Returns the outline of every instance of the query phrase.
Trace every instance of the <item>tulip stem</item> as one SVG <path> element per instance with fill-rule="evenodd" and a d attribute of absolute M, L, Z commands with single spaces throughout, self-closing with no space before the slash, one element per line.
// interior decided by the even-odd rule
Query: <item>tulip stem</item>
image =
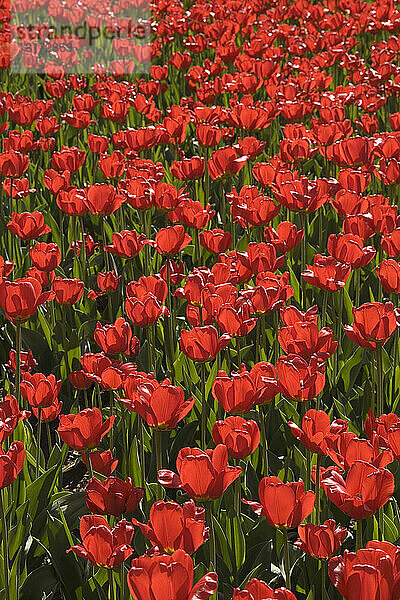
<path fill-rule="evenodd" d="M 305 311 L 306 307 L 306 281 L 301 275 L 305 271 L 306 261 L 306 233 L 307 235 L 305 224 L 306 226 L 306 218 L 304 212 L 300 212 L 301 227 L 303 230 L 303 236 L 301 242 L 301 272 L 300 277 L 301 289 L 301 295 L 302 307 Z"/>
<path fill-rule="evenodd" d="M 317 454 L 316 472 L 315 489 L 316 500 L 315 501 L 315 524 L 319 526 L 320 514 L 320 469 L 321 455 Z"/>
<path fill-rule="evenodd" d="M 284 546 L 284 555 L 285 577 L 285 584 L 286 588 L 290 590 L 291 585 L 290 576 L 290 561 L 289 548 L 288 535 L 288 531 L 286 528 L 283 530 Z"/>
<path fill-rule="evenodd" d="M 210 559 L 209 566 L 209 570 L 212 571 L 216 570 L 216 552 L 215 535 L 213 519 L 213 501 L 206 501 L 206 518 L 209 528 L 209 555 Z"/>
<path fill-rule="evenodd" d="M 126 576 L 124 568 L 124 564 L 122 562 L 121 566 L 120 581 L 121 596 L 121 600 L 125 600 L 126 592 Z"/>
<path fill-rule="evenodd" d="M 255 351 L 255 363 L 256 365 L 259 361 L 259 349 L 260 329 L 260 316 L 258 316 L 256 324 L 256 332 Z"/>
<path fill-rule="evenodd" d="M 16 390 L 16 396 L 19 407 L 20 405 L 20 392 L 21 370 L 20 358 L 21 352 L 21 325 L 18 321 L 16 324 L 16 374 L 15 378 Z"/>
<path fill-rule="evenodd" d="M 357 522 L 356 529 L 356 551 L 362 548 L 363 543 L 362 528 L 362 520 L 358 520 Z"/>
<path fill-rule="evenodd" d="M 383 377 L 382 354 L 382 342 L 376 342 L 376 349 L 377 371 L 377 416 L 382 416 L 384 408 L 383 407 Z"/>
<path fill-rule="evenodd" d="M 328 295 L 328 291 L 324 289 L 323 297 L 323 301 L 321 315 L 321 328 L 325 327 L 327 319 L 327 309 Z"/>
<path fill-rule="evenodd" d="M 93 478 L 93 473 L 90 456 L 90 452 L 88 451 L 85 452 L 86 458 L 87 468 L 89 476 L 89 479 Z"/>
<path fill-rule="evenodd" d="M 10 600 L 9 577 L 9 567 L 8 544 L 8 533 L 6 517 L 4 507 L 4 493 L 3 489 L 0 489 L 0 513 L 2 530 L 3 550 L 3 560 L 4 578 L 5 596 L 5 600 Z"/>
<path fill-rule="evenodd" d="M 162 468 L 162 430 L 155 428 L 153 431 L 156 449 L 156 455 L 157 477 L 159 472 Z M 157 500 L 162 500 L 162 488 L 161 484 L 158 484 L 157 491 Z"/>
<path fill-rule="evenodd" d="M 260 418 L 261 426 L 261 444 L 263 452 L 263 466 L 264 476 L 269 477 L 269 462 L 268 451 L 267 428 L 267 417 L 266 413 L 267 407 L 266 405 L 259 405 Z"/>
<path fill-rule="evenodd" d="M 106 244 L 105 223 L 105 217 L 101 215 L 100 219 L 101 225 L 101 229 L 103 248 L 103 253 L 105 264 L 106 271 L 110 271 L 109 258 L 109 253 L 104 249 L 107 244 Z"/>
<path fill-rule="evenodd" d="M 41 417 L 42 409 L 40 406 L 38 409 L 38 416 L 37 437 L 36 458 L 36 480 L 39 476 L 40 466 L 40 461 L 41 439 L 42 418 Z"/>
<path fill-rule="evenodd" d="M 140 449 L 139 447 L 140 457 L 141 479 L 141 485 L 144 489 L 145 485 L 145 459 L 144 436 L 144 425 L 142 417 L 139 415 L 137 415 L 137 419 L 139 419 L 138 425 L 139 429 L 139 443 Z"/>
<path fill-rule="evenodd" d="M 109 590 L 109 600 L 117 600 L 116 591 L 113 573 L 112 569 L 108 569 Z"/>
<path fill-rule="evenodd" d="M 203 361 L 201 364 L 201 374 L 202 396 L 202 402 L 201 425 L 201 447 L 205 452 L 206 446 L 206 442 L 207 420 L 207 415 L 206 392 L 206 377 L 205 364 Z"/>
<path fill-rule="evenodd" d="M 85 286 L 86 284 L 86 255 L 85 236 L 84 227 L 83 216 L 80 216 L 80 225 L 82 240 L 82 244 L 80 252 L 81 263 L 82 269 L 82 280 Z"/>

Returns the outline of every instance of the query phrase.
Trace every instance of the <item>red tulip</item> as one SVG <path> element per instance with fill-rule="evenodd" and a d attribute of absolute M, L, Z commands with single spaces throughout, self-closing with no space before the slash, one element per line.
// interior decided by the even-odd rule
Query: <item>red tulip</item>
<path fill-rule="evenodd" d="M 347 533 L 347 529 L 343 527 L 336 527 L 336 522 L 331 519 L 326 521 L 321 525 L 314 525 L 310 523 L 299 525 L 298 529 L 299 539 L 295 544 L 303 551 L 315 558 L 322 559 L 326 559 L 332 556 L 332 554 L 336 553 L 346 537 Z"/>
<path fill-rule="evenodd" d="M 280 328 L 278 335 L 279 343 L 284 352 L 288 354 L 298 354 L 308 361 L 313 355 L 325 361 L 336 351 L 338 344 L 333 338 L 333 332 L 330 328 L 325 327 L 320 330 L 316 324 L 308 321 L 303 322 L 298 321 L 292 325 Z"/>
<path fill-rule="evenodd" d="M 85 493 L 86 504 L 89 510 L 95 514 L 120 516 L 120 515 L 133 512 L 138 507 L 139 503 L 143 496 L 144 492 L 143 488 L 138 488 L 134 487 L 132 479 L 128 476 L 126 482 L 116 477 L 109 477 L 102 482 L 95 478 L 91 478 L 86 486 Z"/>
<path fill-rule="evenodd" d="M 57 244 L 53 243 L 46 244 L 48 243 L 40 242 L 42 243 L 36 243 L 29 251 L 32 263 L 37 269 L 45 271 L 52 271 L 56 269 L 59 265 L 61 261 L 61 254 L 60 249 Z"/>
<path fill-rule="evenodd" d="M 132 561 L 130 570 L 128 574 L 128 586 L 132 596 L 136 600 L 169 600 L 173 599 L 180 600 L 205 600 L 216 592 L 218 577 L 216 573 L 212 572 L 205 574 L 193 587 L 193 562 L 189 555 L 179 549 L 171 555 L 142 556 Z"/>
<path fill-rule="evenodd" d="M 37 210 L 32 213 L 27 212 L 19 213 L 13 212 L 11 215 L 11 220 L 7 225 L 10 232 L 25 240 L 35 239 L 52 231 L 51 228 L 45 224 L 43 214 Z"/>
<path fill-rule="evenodd" d="M 344 287 L 347 280 L 351 273 L 351 266 L 337 261 L 336 258 L 328 256 L 322 256 L 315 253 L 313 265 L 307 265 L 306 271 L 302 272 L 302 276 L 306 282 L 319 288 L 327 291 L 334 292 Z"/>
<path fill-rule="evenodd" d="M 232 245 L 232 237 L 230 232 L 219 229 L 213 229 L 209 230 L 205 230 L 200 232 L 199 237 L 200 245 L 210 252 L 217 254 L 224 252 Z"/>
<path fill-rule="evenodd" d="M 0 445 L 0 490 L 11 485 L 21 471 L 22 470 L 25 458 L 25 449 L 24 444 L 20 441 L 15 441 L 10 444 L 8 451 L 4 452 Z"/>
<path fill-rule="evenodd" d="M 231 337 L 227 333 L 218 338 L 218 331 L 213 325 L 208 325 L 203 327 L 195 327 L 191 330 L 182 330 L 180 341 L 181 350 L 193 361 L 206 362 L 215 359 L 218 353 L 229 344 Z"/>
<path fill-rule="evenodd" d="M 321 479 L 322 486 L 328 498 L 344 513 L 357 520 L 369 517 L 374 514 L 383 506 L 387 503 L 394 491 L 394 478 L 392 473 L 384 468 L 378 468 L 364 461 L 356 460 L 350 468 L 345 481 L 336 468 L 327 469 Z"/>
<path fill-rule="evenodd" d="M 12 282 L 5 280 L 0 281 L 0 305 L 5 312 L 8 319 L 15 323 L 25 322 L 35 314 L 38 306 L 54 298 L 54 292 L 50 291 L 42 293 L 42 286 L 36 279 L 29 277 L 17 279 Z"/>
<path fill-rule="evenodd" d="M 11 435 L 20 421 L 30 416 L 30 412 L 19 409 L 17 400 L 14 396 L 7 394 L 0 402 L 0 445 Z"/>
<path fill-rule="evenodd" d="M 159 482 L 166 487 L 181 488 L 192 498 L 201 501 L 213 500 L 220 497 L 228 486 L 240 476 L 241 468 L 228 466 L 228 452 L 226 446 L 220 444 L 213 450 L 208 450 L 204 451 L 198 448 L 183 448 L 179 451 L 176 463 L 178 475 L 168 470 L 163 470 L 159 471 Z"/>
<path fill-rule="evenodd" d="M 269 599 L 274 600 L 296 600 L 296 596 L 288 589 L 282 587 L 274 590 L 263 581 L 254 578 L 246 583 L 244 590 L 239 590 L 239 588 L 234 588 L 233 595 L 233 600 L 265 600 Z"/>
<path fill-rule="evenodd" d="M 99 322 L 97 322 L 94 334 L 94 339 L 104 352 L 108 354 L 125 354 L 129 351 L 132 338 L 132 332 L 131 327 L 127 321 L 123 317 L 119 317 L 113 325 L 103 325 Z"/>
<path fill-rule="evenodd" d="M 132 520 L 133 524 L 138 526 L 143 534 L 158 551 L 170 554 L 179 549 L 183 550 L 189 554 L 193 554 L 203 543 L 208 538 L 207 529 L 205 526 L 205 509 L 197 507 L 192 499 L 191 501 L 184 503 L 183 507 L 174 502 L 169 502 L 160 501 L 156 502 L 151 506 L 150 513 L 150 517 L 147 525 L 139 522 L 135 519 Z"/>
<path fill-rule="evenodd" d="M 400 267 L 399 263 L 392 259 L 384 260 L 376 267 L 376 271 L 383 288 L 388 294 L 392 293 L 399 294 L 400 292 Z"/>
<path fill-rule="evenodd" d="M 346 335 L 354 342 L 363 347 L 371 349 L 376 349 L 376 343 L 379 342 L 385 344 L 393 333 L 396 331 L 400 324 L 400 316 L 398 311 L 391 302 L 382 303 L 378 302 L 373 302 L 364 304 L 359 307 L 353 307 L 353 312 L 354 320 L 352 326 L 344 325 Z"/>
<path fill-rule="evenodd" d="M 111 184 L 96 183 L 88 187 L 86 194 L 86 203 L 91 213 L 95 215 L 105 216 L 114 213 L 122 204 L 125 200 L 125 198 L 117 193 Z"/>
<path fill-rule="evenodd" d="M 82 410 L 76 414 L 61 415 L 58 430 L 61 440 L 74 450 L 84 452 L 97 448 L 101 440 L 110 430 L 116 417 L 111 415 L 103 424 L 101 412 L 97 407 Z"/>
<path fill-rule="evenodd" d="M 175 428 L 178 422 L 182 420 L 192 409 L 195 403 L 195 398 L 192 397 L 185 401 L 184 395 L 184 391 L 181 387 L 171 385 L 170 380 L 166 379 L 160 384 L 154 380 L 139 385 L 132 399 L 126 399 L 120 398 L 121 402 L 131 410 L 139 414 L 146 422 L 150 427 L 163 430 L 167 429 L 170 430 Z"/>
<path fill-rule="evenodd" d="M 139 253 L 148 242 L 144 234 L 137 235 L 136 231 L 131 231 L 125 230 L 118 233 L 113 232 L 112 236 L 113 244 L 104 246 L 104 250 L 126 259 L 130 259 L 139 254 Z"/>
<path fill-rule="evenodd" d="M 260 516 L 265 516 L 267 520 L 272 526 L 280 528 L 293 528 L 298 526 L 306 517 L 310 515 L 314 508 L 315 496 L 314 492 L 310 491 L 305 492 L 303 481 L 284 483 L 277 477 L 264 477 L 261 481 L 259 487 L 259 493 L 260 503 L 251 501 L 243 500 L 244 503 L 250 505 L 254 512 Z"/>
<path fill-rule="evenodd" d="M 359 549 L 355 553 L 345 550 L 343 556 L 334 557 L 329 561 L 328 572 L 331 580 L 345 600 L 395 600 L 400 596 L 399 548 L 388 542 L 369 541 L 364 549 Z"/>
<path fill-rule="evenodd" d="M 56 277 L 52 283 L 52 290 L 55 295 L 55 299 L 58 304 L 67 305 L 72 305 L 78 302 L 82 297 L 84 290 L 84 282 L 78 279 L 69 279 L 58 277 Z"/>
<path fill-rule="evenodd" d="M 134 529 L 133 525 L 124 519 L 119 521 L 113 530 L 104 517 L 96 515 L 83 515 L 80 521 L 80 535 L 82 539 L 82 544 L 73 546 L 66 551 L 68 552 L 72 551 L 78 556 L 89 560 L 92 564 L 101 566 L 107 568 L 116 568 L 122 564 L 133 552 L 131 545 Z"/>
<path fill-rule="evenodd" d="M 212 433 L 213 440 L 215 444 L 222 444 L 226 445 L 230 457 L 237 459 L 244 459 L 254 452 L 260 443 L 260 432 L 257 423 L 251 420 L 248 421 L 238 416 L 230 416 L 223 420 L 214 422 Z"/>
<path fill-rule="evenodd" d="M 118 459 L 114 459 L 114 458 L 110 450 L 105 451 L 101 453 L 97 450 L 90 453 L 90 461 L 93 472 L 98 473 L 106 477 L 110 476 L 114 472 L 117 467 L 118 463 Z M 87 468 L 87 459 L 86 454 L 82 454 L 82 460 Z"/>
<path fill-rule="evenodd" d="M 297 355 L 290 354 L 279 358 L 276 365 L 279 381 L 278 381 L 281 393 L 286 397 L 299 401 L 307 401 L 316 397 L 323 390 L 325 383 L 325 370 L 324 363 L 316 357 L 312 357 L 309 362 Z"/>
<path fill-rule="evenodd" d="M 219 371 L 212 385 L 212 394 L 225 411 L 232 414 L 243 414 L 250 411 L 255 401 L 256 393 L 255 385 L 250 373 L 246 371 L 244 363 L 240 372 L 233 372 L 230 377 L 225 371 Z"/>
<path fill-rule="evenodd" d="M 56 399 L 62 384 L 61 380 L 57 381 L 55 376 L 52 374 L 47 377 L 41 373 L 31 374 L 28 372 L 24 374 L 20 387 L 20 391 L 23 398 L 26 399 L 31 406 L 37 408 L 44 408 L 50 406 Z"/>
<path fill-rule="evenodd" d="M 331 422 L 328 414 L 324 411 L 318 411 L 314 409 L 310 409 L 305 414 L 302 420 L 302 429 L 293 422 L 289 420 L 288 424 L 294 437 L 302 442 L 307 449 L 318 454 L 322 455 L 326 454 L 327 448 L 327 443 L 331 438 L 335 438 L 343 432 L 347 431 L 348 426 L 348 422 L 338 419 Z"/>
<path fill-rule="evenodd" d="M 176 226 L 164 228 L 159 230 L 155 237 L 154 246 L 160 254 L 170 256 L 176 255 L 191 242 L 191 237 L 189 234 L 185 233 L 183 225 L 176 225 Z"/>

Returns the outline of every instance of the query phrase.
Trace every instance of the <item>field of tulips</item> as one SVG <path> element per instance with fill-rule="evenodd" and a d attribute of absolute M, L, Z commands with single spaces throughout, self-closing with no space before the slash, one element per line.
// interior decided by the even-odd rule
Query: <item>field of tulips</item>
<path fill-rule="evenodd" d="M 0 600 L 400 600 L 400 216 L 400 6 L 392 0 L 156 0 L 149 6 L 142 0 L 34 0 L 3 0 L 0 5 L 0 514 Z M 84 22 L 89 40 L 73 31 Z M 60 34 L 59 23 L 72 27 Z"/>

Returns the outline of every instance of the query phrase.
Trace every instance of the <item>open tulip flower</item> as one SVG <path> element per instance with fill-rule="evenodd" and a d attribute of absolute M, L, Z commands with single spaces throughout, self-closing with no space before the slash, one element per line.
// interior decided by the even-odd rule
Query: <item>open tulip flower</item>
<path fill-rule="evenodd" d="M 139 522 L 135 519 L 132 520 L 133 524 L 138 526 L 143 534 L 152 544 L 156 548 L 160 551 L 170 554 L 179 549 L 183 550 L 188 554 L 193 554 L 204 542 L 208 536 L 208 529 L 205 525 L 205 512 L 204 508 L 197 507 L 192 499 L 181 506 L 174 502 L 167 502 L 159 501 L 154 503 L 150 510 L 150 518 L 147 525 Z"/>
<path fill-rule="evenodd" d="M 76 555 L 89 560 L 92 564 L 102 566 L 109 569 L 117 568 L 134 552 L 131 543 L 133 537 L 134 529 L 133 525 L 124 519 L 118 522 L 114 529 L 111 529 L 107 521 L 104 517 L 96 515 L 84 515 L 80 521 L 80 535 L 82 540 L 82 544 L 73 546 L 66 551 L 68 552 L 73 551 Z"/>
<path fill-rule="evenodd" d="M 228 451 L 226 445 L 220 444 L 213 450 L 204 451 L 198 448 L 182 448 L 179 452 L 176 462 L 176 466 L 178 475 L 171 471 L 167 470 L 159 470 L 159 481 L 164 487 L 179 488 L 184 490 L 190 497 L 199 501 L 207 501 L 217 499 L 223 494 L 227 487 L 239 477 L 242 470 L 240 467 L 234 467 L 228 466 Z"/>
<path fill-rule="evenodd" d="M 261 481 L 259 487 L 259 494 L 260 502 L 243 500 L 244 503 L 249 505 L 258 516 L 265 516 L 268 522 L 273 526 L 279 528 L 293 528 L 298 526 L 306 517 L 310 515 L 314 508 L 315 496 L 314 492 L 310 491 L 305 492 L 303 481 L 283 483 L 278 477 L 264 477 Z"/>
<path fill-rule="evenodd" d="M 343 556 L 333 557 L 329 562 L 329 577 L 345 600 L 352 600 L 356 598 L 363 600 L 394 600 L 400 596 L 399 548 L 388 542 L 369 541 L 365 548 L 359 549 L 355 553 L 345 550 Z"/>
<path fill-rule="evenodd" d="M 363 519 L 375 513 L 388 502 L 394 491 L 394 476 L 390 471 L 384 468 L 378 468 L 371 464 L 361 460 L 356 460 L 352 465 L 348 471 L 345 480 L 336 468 L 327 469 L 323 475 L 321 482 L 328 499 L 332 501 L 341 511 L 357 520 Z"/>
<path fill-rule="evenodd" d="M 74 450 L 84 452 L 97 448 L 101 440 L 110 430 L 116 417 L 114 415 L 103 422 L 101 411 L 96 407 L 92 409 L 85 409 L 77 414 L 61 415 L 58 430 L 61 440 Z"/>
<path fill-rule="evenodd" d="M 245 588 L 242 590 L 235 588 L 233 594 L 233 600 L 256 600 L 261 599 L 284 600 L 296 600 L 296 596 L 289 590 L 281 587 L 274 590 L 267 584 L 263 581 L 254 578 L 247 582 Z"/>
<path fill-rule="evenodd" d="M 6 453 L 0 446 L 0 490 L 11 485 L 23 468 L 25 457 L 25 448 L 23 443 L 19 441 L 13 441 L 10 445 Z"/>
<path fill-rule="evenodd" d="M 303 524 L 298 526 L 299 539 L 295 544 L 303 551 L 315 558 L 322 559 L 330 558 L 339 548 L 345 539 L 347 534 L 347 529 L 343 527 L 337 527 L 335 521 L 331 519 L 320 525 L 316 525 L 309 523 Z"/>
<path fill-rule="evenodd" d="M 134 600 L 167 600 L 167 598 L 173 598 L 177 600 L 186 600 L 207 599 L 217 591 L 218 577 L 215 572 L 208 572 L 193 586 L 193 575 L 194 571 L 192 559 L 182 550 L 176 550 L 173 554 L 169 555 L 142 556 L 133 560 L 128 575 L 128 586 Z"/>
<path fill-rule="evenodd" d="M 128 477 L 126 482 L 116 477 L 109 477 L 103 481 L 93 478 L 88 482 L 85 491 L 86 504 L 91 513 L 118 516 L 124 514 L 133 512 L 138 507 L 139 503 L 143 496 L 144 492 L 143 488 L 138 488 L 134 487 L 132 479 Z"/>

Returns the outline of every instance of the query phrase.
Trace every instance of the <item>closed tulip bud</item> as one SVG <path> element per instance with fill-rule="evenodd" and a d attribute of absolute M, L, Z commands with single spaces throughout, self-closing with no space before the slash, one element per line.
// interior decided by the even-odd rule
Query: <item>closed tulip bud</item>
<path fill-rule="evenodd" d="M 383 288 L 388 294 L 392 293 L 399 294 L 400 292 L 400 267 L 399 263 L 392 259 L 384 260 L 376 267 L 376 271 Z"/>
<path fill-rule="evenodd" d="M 132 479 L 128 476 L 126 482 L 116 477 L 109 477 L 102 482 L 95 478 L 91 478 L 86 487 L 85 492 L 86 505 L 91 512 L 95 514 L 121 516 L 119 515 L 130 513 L 136 510 L 143 496 L 144 492 L 143 488 L 138 488 L 134 487 Z"/>
<path fill-rule="evenodd" d="M 133 525 L 124 519 L 118 522 L 113 530 L 104 517 L 96 515 L 85 515 L 81 517 L 80 526 L 80 534 L 82 541 L 82 545 L 75 545 L 68 549 L 67 552 L 73 551 L 76 555 L 89 560 L 92 564 L 111 569 L 119 567 L 133 552 L 133 548 L 130 545 L 133 537 L 134 529 Z"/>
<path fill-rule="evenodd" d="M 330 558 L 340 547 L 347 535 L 347 529 L 343 527 L 336 527 L 336 522 L 331 519 L 326 521 L 321 525 L 314 525 L 310 523 L 299 525 L 298 529 L 299 539 L 295 544 L 301 550 L 315 558 L 322 559 Z"/>
<path fill-rule="evenodd" d="M 110 476 L 116 469 L 118 465 L 118 459 L 114 458 L 111 451 L 107 450 L 101 453 L 97 450 L 90 453 L 90 461 L 93 472 L 98 473 L 106 477 Z M 82 459 L 87 468 L 87 458 L 86 454 L 82 454 Z"/>
<path fill-rule="evenodd" d="M 199 233 L 199 239 L 201 246 L 210 252 L 217 254 L 224 252 L 232 245 L 232 237 L 230 233 L 221 229 L 214 229 L 210 230 L 205 230 Z"/>

